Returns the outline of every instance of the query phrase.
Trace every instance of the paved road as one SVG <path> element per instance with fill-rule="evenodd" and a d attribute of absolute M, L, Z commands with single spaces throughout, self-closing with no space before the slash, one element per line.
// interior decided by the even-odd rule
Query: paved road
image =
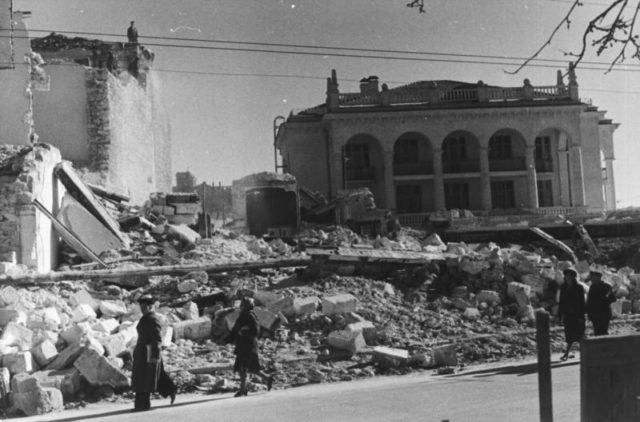
<path fill-rule="evenodd" d="M 14 419 L 21 422 L 44 421 L 95 421 L 176 422 L 249 421 L 272 422 L 296 421 L 311 422 L 329 421 L 333 422 L 350 421 L 441 421 L 447 419 L 452 422 L 539 421 L 536 364 L 496 367 L 480 367 L 449 376 L 440 376 L 420 374 L 396 377 L 384 377 L 337 384 L 324 384 L 253 395 L 243 398 L 233 398 L 230 394 L 206 396 L 178 396 L 175 406 L 169 407 L 166 399 L 154 401 L 152 410 L 144 413 L 130 413 L 131 404 L 90 405 L 88 409 L 67 411 L 46 416 Z M 556 422 L 571 422 L 579 420 L 579 365 L 576 361 L 554 367 L 552 375 L 554 392 L 554 414 Z"/>

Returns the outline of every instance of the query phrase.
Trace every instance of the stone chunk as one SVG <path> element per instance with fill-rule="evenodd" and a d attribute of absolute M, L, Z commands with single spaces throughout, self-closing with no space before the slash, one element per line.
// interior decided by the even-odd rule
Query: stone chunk
<path fill-rule="evenodd" d="M 183 307 L 182 310 L 182 314 L 184 319 L 187 320 L 195 320 L 199 318 L 199 310 L 197 304 L 192 301 L 188 301 Z"/>
<path fill-rule="evenodd" d="M 331 315 L 340 313 L 355 312 L 356 308 L 357 299 L 353 295 L 349 294 L 341 294 L 337 295 L 323 298 L 322 303 L 322 310 L 323 314 L 327 315 Z"/>
<path fill-rule="evenodd" d="M 55 388 L 42 387 L 38 387 L 28 391 L 22 392 L 12 392 L 10 395 L 12 404 L 15 408 L 21 410 L 27 416 L 40 415 L 63 410 L 63 399 L 62 392 Z"/>
<path fill-rule="evenodd" d="M 127 313 L 127 309 L 126 304 L 122 301 L 110 301 L 104 300 L 99 302 L 99 307 L 101 314 L 102 312 L 102 317 L 107 318 L 119 317 Z"/>
<path fill-rule="evenodd" d="M 93 331 L 100 332 L 110 334 L 114 332 L 119 326 L 118 321 L 114 318 L 109 318 L 107 319 L 101 319 L 94 323 L 91 327 Z"/>
<path fill-rule="evenodd" d="M 357 331 L 339 330 L 330 333 L 327 340 L 329 345 L 340 350 L 344 350 L 355 353 L 367 347 L 362 332 Z"/>
<path fill-rule="evenodd" d="M 71 302 L 76 305 L 87 304 L 96 312 L 99 310 L 99 304 L 86 290 L 82 289 L 74 293 L 71 297 Z"/>
<path fill-rule="evenodd" d="M 92 331 L 90 327 L 87 322 L 81 322 L 83 323 L 78 323 L 71 326 L 66 330 L 61 332 L 60 336 L 68 345 L 77 344 L 81 343 Z"/>
<path fill-rule="evenodd" d="M 295 298 L 293 301 L 293 310 L 296 315 L 309 315 L 313 313 L 317 310 L 319 302 L 320 302 L 319 298 L 315 296 L 303 298 Z"/>
<path fill-rule="evenodd" d="M 5 328 L 0 338 L 0 342 L 5 346 L 17 346 L 21 350 L 28 350 L 31 348 L 33 339 L 33 332 L 27 328 L 14 322 L 10 322 Z"/>
<path fill-rule="evenodd" d="M 376 328 L 372 322 L 368 321 L 361 321 L 357 322 L 351 323 L 346 326 L 346 330 L 356 332 L 362 332 L 364 338 L 367 344 L 370 345 L 374 343 L 377 339 L 377 332 Z"/>
<path fill-rule="evenodd" d="M 173 326 L 173 334 L 174 340 L 182 339 L 199 340 L 205 339 L 211 336 L 212 323 L 210 317 L 206 316 L 193 320 L 177 322 Z"/>
<path fill-rule="evenodd" d="M 521 277 L 521 282 L 527 285 L 531 288 L 532 292 L 539 296 L 543 296 L 549 280 L 544 279 L 544 278 L 534 274 L 523 274 Z"/>
<path fill-rule="evenodd" d="M 173 331 L 174 333 L 173 327 L 169 326 L 163 326 L 161 330 L 161 346 L 165 347 L 169 347 L 171 345 L 173 336 Z"/>
<path fill-rule="evenodd" d="M 409 360 L 409 353 L 407 350 L 394 348 L 383 346 L 376 346 L 373 351 L 372 357 L 372 361 L 381 365 L 385 367 L 398 367 L 407 365 Z"/>
<path fill-rule="evenodd" d="M 74 366 L 87 381 L 93 386 L 103 386 L 108 385 L 115 389 L 125 388 L 129 386 L 129 380 L 121 371 L 114 366 L 104 357 L 100 355 L 94 350 L 90 349 L 86 349 L 74 362 Z"/>
<path fill-rule="evenodd" d="M 265 329 L 270 332 L 274 332 L 277 327 L 280 323 L 280 318 L 275 314 L 264 308 L 256 307 L 254 310 L 254 312 L 262 329 Z"/>
<path fill-rule="evenodd" d="M 61 351 L 51 363 L 47 365 L 45 369 L 50 370 L 60 370 L 69 368 L 77 358 L 77 357 L 87 348 L 79 344 L 73 344 Z"/>
<path fill-rule="evenodd" d="M 0 327 L 4 327 L 10 322 L 18 322 L 21 318 L 23 323 L 26 323 L 26 316 L 23 312 L 13 309 L 6 308 L 2 308 L 0 311 Z"/>
<path fill-rule="evenodd" d="M 60 315 L 55 307 L 47 307 L 42 309 L 37 309 L 29 313 L 27 320 L 27 327 L 33 330 L 39 329 L 50 330 L 58 330 L 58 329 L 62 322 Z"/>
<path fill-rule="evenodd" d="M 0 289 L 0 304 L 3 304 L 5 306 L 9 306 L 19 302 L 20 298 L 20 294 L 16 289 L 11 286 L 6 286 Z"/>
<path fill-rule="evenodd" d="M 7 368 L 8 368 L 11 374 L 17 374 L 25 372 L 28 373 L 34 370 L 33 360 L 32 356 L 30 352 L 26 351 L 27 352 L 22 352 L 6 354 L 2 356 L 2 365 Z"/>
<path fill-rule="evenodd" d="M 90 319 L 94 319 L 97 317 L 96 312 L 92 309 L 90 305 L 86 304 L 80 304 L 74 309 L 73 320 L 75 322 L 82 322 Z"/>
<path fill-rule="evenodd" d="M 477 308 L 473 307 L 469 307 L 467 308 L 466 308 L 463 314 L 463 317 L 469 320 L 473 321 L 478 319 L 482 316 L 480 312 Z"/>
<path fill-rule="evenodd" d="M 123 333 L 118 333 L 103 338 L 100 340 L 103 347 L 107 356 L 117 356 L 126 351 L 128 341 L 126 337 Z"/>
<path fill-rule="evenodd" d="M 490 290 L 482 290 L 476 295 L 476 299 L 478 303 L 484 302 L 491 306 L 496 305 L 501 303 L 501 299 L 498 293 L 494 291 Z"/>
<path fill-rule="evenodd" d="M 58 371 L 48 370 L 35 372 L 31 375 L 37 379 L 40 386 L 59 389 L 62 393 L 64 397 L 74 397 L 82 387 L 82 383 L 80 373 L 76 368 L 71 368 L 66 370 Z"/>
<path fill-rule="evenodd" d="M 531 287 L 525 284 L 516 282 L 510 282 L 507 287 L 507 294 L 515 300 L 519 307 L 528 306 L 530 302 Z"/>
<path fill-rule="evenodd" d="M 44 340 L 39 344 L 31 349 L 32 356 L 40 367 L 44 367 L 53 361 L 58 354 L 55 344 L 48 340 Z"/>
<path fill-rule="evenodd" d="M 181 282 L 177 285 L 177 290 L 181 293 L 187 293 L 197 289 L 199 286 L 196 280 L 188 279 Z"/>

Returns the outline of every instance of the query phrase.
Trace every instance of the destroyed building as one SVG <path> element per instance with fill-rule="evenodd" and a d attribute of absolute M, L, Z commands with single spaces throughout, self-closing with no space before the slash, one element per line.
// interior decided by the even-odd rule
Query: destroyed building
<path fill-rule="evenodd" d="M 419 81 L 395 88 L 380 86 L 376 75 L 360 80 L 360 92 L 340 93 L 336 71 L 328 79 L 325 104 L 290 113 L 288 118 L 277 119 L 276 147 L 281 155 L 283 170 L 295 176 L 300 184 L 334 198 L 340 190 L 366 187 L 371 190 L 380 206 L 395 211 L 404 226 L 419 226 L 431 212 L 447 209 L 466 209 L 485 215 L 496 209 L 549 214 L 572 214 L 615 209 L 613 133 L 619 125 L 606 118 L 604 112 L 580 99 L 576 74 L 571 70 L 566 84 L 560 70 L 555 85 L 533 86 L 527 78 L 520 87 L 504 87 L 447 80 Z"/>
<path fill-rule="evenodd" d="M 134 201 L 141 202 L 152 192 L 161 190 L 169 191 L 171 186 L 170 143 L 170 126 L 161 102 L 159 82 L 152 71 L 154 54 L 142 45 L 67 37 L 53 33 L 43 38 L 30 39 L 24 20 L 30 13 L 12 11 L 11 0 L 1 0 L 2 40 L 0 44 L 0 54 L 3 64 L 0 70 L 0 85 L 9 100 L 1 108 L 0 119 L 3 129 L 0 142 L 7 144 L 29 145 L 37 141 L 50 143 L 59 149 L 64 159 L 72 161 L 76 169 L 80 169 L 85 180 L 109 187 L 131 197 Z"/>

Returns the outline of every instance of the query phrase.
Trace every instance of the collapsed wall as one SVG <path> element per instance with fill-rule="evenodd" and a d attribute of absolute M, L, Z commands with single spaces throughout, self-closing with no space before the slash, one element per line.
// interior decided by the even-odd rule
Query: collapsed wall
<path fill-rule="evenodd" d="M 63 187 L 55 180 L 53 172 L 55 165 L 62 161 L 60 153 L 56 148 L 46 144 L 38 144 L 32 147 L 9 145 L 0 145 L 0 261 L 21 264 L 39 272 L 47 272 L 57 265 L 58 239 L 52 228 L 50 220 L 44 215 L 36 210 L 33 204 L 35 198 L 54 214 L 58 210 L 64 191 Z"/>

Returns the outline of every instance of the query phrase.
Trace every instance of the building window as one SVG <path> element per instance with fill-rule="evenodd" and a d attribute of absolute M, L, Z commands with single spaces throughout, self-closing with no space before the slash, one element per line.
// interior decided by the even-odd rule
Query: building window
<path fill-rule="evenodd" d="M 489 159 L 496 160 L 501 160 L 508 159 L 512 158 L 512 145 L 511 136 L 507 135 L 500 135 L 491 137 L 489 144 Z"/>
<path fill-rule="evenodd" d="M 405 184 L 396 186 L 396 205 L 399 213 L 418 213 L 422 211 L 422 190 L 420 184 Z"/>
<path fill-rule="evenodd" d="M 539 207 L 548 207 L 553 206 L 553 199 L 552 180 L 538 180 L 537 183 L 538 199 Z"/>
<path fill-rule="evenodd" d="M 470 209 L 469 192 L 469 187 L 468 183 L 444 183 L 445 199 L 445 207 L 448 209 Z"/>
<path fill-rule="evenodd" d="M 492 181 L 491 186 L 492 208 L 497 209 L 501 208 L 504 209 L 515 208 L 515 196 L 514 185 L 513 181 Z"/>
<path fill-rule="evenodd" d="M 446 139 L 443 145 L 442 156 L 442 160 L 446 162 L 456 161 L 461 160 L 467 160 L 466 141 L 462 135 L 458 137 L 450 137 Z"/>
<path fill-rule="evenodd" d="M 394 164 L 407 163 L 417 163 L 419 158 L 418 142 L 417 139 L 400 139 L 396 144 L 394 150 Z"/>
<path fill-rule="evenodd" d="M 541 161 L 552 161 L 551 140 L 549 136 L 545 136 L 543 137 L 536 137 L 535 142 L 535 159 Z"/>
<path fill-rule="evenodd" d="M 345 147 L 345 158 L 347 166 L 351 168 L 359 168 L 357 169 L 367 168 L 370 166 L 369 153 L 369 148 L 367 144 L 347 144 Z"/>

